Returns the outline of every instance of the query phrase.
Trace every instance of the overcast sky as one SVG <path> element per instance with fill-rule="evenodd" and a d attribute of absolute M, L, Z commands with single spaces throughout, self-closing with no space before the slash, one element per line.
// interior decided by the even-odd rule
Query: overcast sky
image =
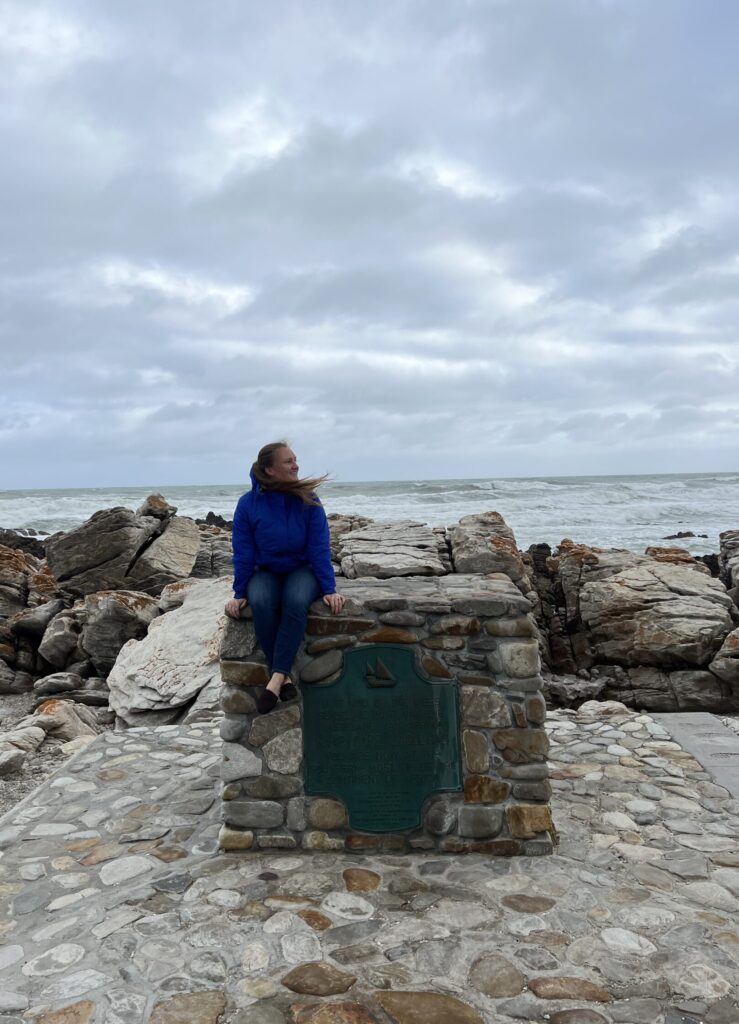
<path fill-rule="evenodd" d="M 306 473 L 330 471 L 341 480 L 736 470 L 739 466 L 739 5 L 733 0 L 225 0 L 34 1 L 0 0 L 0 202 L 1 488 L 241 482 L 260 444 L 286 435 Z"/>

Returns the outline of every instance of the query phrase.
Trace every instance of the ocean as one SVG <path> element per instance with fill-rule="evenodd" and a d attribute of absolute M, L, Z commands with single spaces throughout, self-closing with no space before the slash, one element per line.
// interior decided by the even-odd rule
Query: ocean
<path fill-rule="evenodd" d="M 327 512 L 354 513 L 380 520 L 409 519 L 434 525 L 449 525 L 465 515 L 492 510 L 499 512 L 513 530 L 520 548 L 538 542 L 548 542 L 554 548 L 564 537 L 595 546 L 624 548 L 641 553 L 649 545 L 679 545 L 694 554 L 718 552 L 720 531 L 739 528 L 739 473 L 659 475 L 352 482 L 329 482 L 320 490 Z M 204 518 L 209 510 L 231 519 L 236 501 L 246 487 L 242 485 L 172 486 L 154 483 L 147 487 L 0 491 L 0 527 L 17 529 L 23 527 L 51 533 L 76 527 L 100 509 L 120 505 L 135 509 L 148 494 L 157 490 L 185 516 Z M 689 531 L 707 536 L 667 541 L 666 535 Z"/>

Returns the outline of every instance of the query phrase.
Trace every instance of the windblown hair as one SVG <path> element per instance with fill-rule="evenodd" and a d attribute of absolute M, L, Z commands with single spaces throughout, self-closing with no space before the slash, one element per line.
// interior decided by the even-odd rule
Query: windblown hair
<path fill-rule="evenodd" d="M 252 473 L 264 491 L 278 491 L 299 497 L 306 505 L 318 505 L 316 489 L 328 479 L 328 474 L 318 477 L 310 477 L 287 482 L 275 481 L 267 475 L 266 469 L 272 466 L 276 452 L 289 446 L 287 441 L 282 440 L 267 444 L 259 452 L 256 460 L 252 466 Z"/>

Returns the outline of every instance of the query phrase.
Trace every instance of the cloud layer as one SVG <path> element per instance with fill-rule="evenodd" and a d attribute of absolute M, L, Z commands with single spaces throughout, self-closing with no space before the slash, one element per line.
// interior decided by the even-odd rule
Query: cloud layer
<path fill-rule="evenodd" d="M 0 0 L 0 125 L 3 226 L 0 254 L 3 487 L 238 482 L 262 442 L 290 437 L 306 472 L 330 470 L 343 479 L 734 470 L 739 449 L 739 86 L 734 51 L 739 11 L 731 0 L 699 6 L 686 0 L 473 0 L 367 4 L 358 0 L 212 5 L 186 0 L 104 5 L 88 0 L 33 5 Z"/>

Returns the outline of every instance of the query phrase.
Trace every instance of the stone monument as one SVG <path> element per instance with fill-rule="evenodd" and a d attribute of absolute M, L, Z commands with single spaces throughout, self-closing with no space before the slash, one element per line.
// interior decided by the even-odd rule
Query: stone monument
<path fill-rule="evenodd" d="M 229 620 L 221 648 L 223 821 L 219 841 L 224 850 L 288 849 L 403 852 L 414 850 L 495 855 L 539 855 L 551 852 L 555 833 L 550 814 L 544 701 L 542 697 L 537 632 L 529 601 L 504 573 L 462 575 L 342 580 L 340 589 L 347 599 L 341 615 L 333 616 L 321 601 L 311 606 L 305 639 L 296 661 L 300 696 L 263 717 L 255 712 L 255 697 L 269 677 L 247 609 L 242 620 Z"/>

